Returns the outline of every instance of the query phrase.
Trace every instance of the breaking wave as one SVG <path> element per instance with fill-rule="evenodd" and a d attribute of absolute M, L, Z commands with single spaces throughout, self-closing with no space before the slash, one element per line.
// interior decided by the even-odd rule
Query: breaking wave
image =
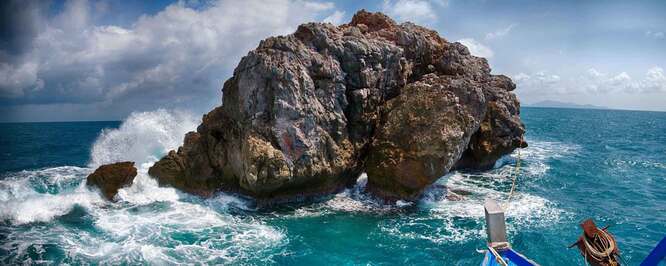
<path fill-rule="evenodd" d="M 195 129 L 199 122 L 192 114 L 180 111 L 169 111 L 162 109 L 156 111 L 148 112 L 133 113 L 122 123 L 118 129 L 103 130 L 93 145 L 91 153 L 91 160 L 88 167 L 95 168 L 99 165 L 121 161 L 133 161 L 138 164 L 154 161 L 165 154 L 170 150 L 176 148 L 181 144 L 186 133 Z"/>
<path fill-rule="evenodd" d="M 193 116 L 185 113 L 162 110 L 151 112 L 133 113 L 116 129 L 104 130 L 94 143 L 88 168 L 66 166 L 13 173 L 0 180 L 0 217 L 2 229 L 9 227 L 0 248 L 12 256 L 3 262 L 11 263 L 41 263 L 50 261 L 46 254 L 56 249 L 65 254 L 68 262 L 76 264 L 92 262 L 106 264 L 139 263 L 174 264 L 184 261 L 210 263 L 233 263 L 251 260 L 258 254 L 285 243 L 285 233 L 249 215 L 232 215 L 233 210 L 251 210 L 249 203 L 242 199 L 222 193 L 213 198 L 205 200 L 180 193 L 174 189 L 159 187 L 156 181 L 147 175 L 147 169 L 152 163 L 169 150 L 179 146 L 185 133 L 195 128 L 198 122 Z M 132 186 L 119 190 L 117 203 L 108 203 L 93 189 L 86 187 L 85 178 L 99 164 L 125 160 L 137 162 L 138 174 Z M 271 254 L 266 254 L 262 259 L 270 260 Z"/>

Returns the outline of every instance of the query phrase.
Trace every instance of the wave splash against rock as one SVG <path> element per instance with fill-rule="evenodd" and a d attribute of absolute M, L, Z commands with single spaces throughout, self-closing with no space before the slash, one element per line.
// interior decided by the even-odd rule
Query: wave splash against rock
<path fill-rule="evenodd" d="M 518 147 L 527 145 L 523 141 L 524 127 L 519 117 L 519 103 L 512 91 L 516 86 L 507 76 L 491 75 L 487 60 L 471 55 L 466 47 L 459 43 L 451 43 L 440 37 L 437 32 L 409 23 L 398 24 L 385 15 L 360 10 L 349 23 L 338 27 L 327 23 L 310 23 L 301 25 L 294 34 L 268 38 L 241 60 L 232 77 L 225 82 L 223 89 L 223 105 L 206 114 L 196 131 L 186 134 L 183 146 L 167 155 L 150 168 L 149 173 L 163 185 L 172 186 L 191 193 L 209 195 L 219 190 L 237 192 L 256 198 L 260 204 L 269 204 L 336 192 L 353 184 L 361 173 L 368 172 L 368 191 L 389 200 L 418 198 L 426 187 L 453 168 L 490 168 L 497 159 Z"/>

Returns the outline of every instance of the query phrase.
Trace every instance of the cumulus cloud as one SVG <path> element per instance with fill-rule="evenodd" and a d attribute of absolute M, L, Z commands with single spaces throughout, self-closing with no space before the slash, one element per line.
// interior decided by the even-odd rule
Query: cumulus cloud
<path fill-rule="evenodd" d="M 597 78 L 606 75 L 593 68 L 589 68 L 587 71 L 587 74 L 592 77 Z"/>
<path fill-rule="evenodd" d="M 327 22 L 336 25 L 340 25 L 344 23 L 344 18 L 345 12 L 336 10 L 334 13 L 327 17 L 323 19 L 323 22 Z"/>
<path fill-rule="evenodd" d="M 327 2 L 288 0 L 266 1 L 253 0 L 247 1 L 219 0 L 195 7 L 183 2 L 174 3 L 153 15 L 142 15 L 128 26 L 114 25 L 98 25 L 94 19 L 98 12 L 103 12 L 105 7 L 82 0 L 66 1 L 60 13 L 45 17 L 38 4 L 20 4 L 33 2 L 9 1 L 23 12 L 2 25 L 3 41 L 0 52 L 0 102 L 13 105 L 28 104 L 46 104 L 97 103 L 130 107 L 134 104 L 147 104 L 157 106 L 172 104 L 198 106 L 212 98 L 219 99 L 222 82 L 227 78 L 242 55 L 257 45 L 260 40 L 269 36 L 292 33 L 298 24 L 309 21 L 325 20 L 338 24 L 345 14 L 336 10 L 334 4 Z M 35 29 L 21 37 L 13 27 L 21 27 L 33 24 Z M 13 60 L 6 60 L 11 55 Z"/>
<path fill-rule="evenodd" d="M 666 36 L 664 32 L 660 31 L 646 31 L 645 35 L 648 37 L 655 39 L 664 39 Z"/>
<path fill-rule="evenodd" d="M 643 77 L 635 78 L 625 72 L 614 74 L 605 73 L 593 68 L 588 69 L 585 73 L 579 76 L 564 79 L 555 74 L 550 74 L 545 71 L 540 71 L 533 74 L 518 73 L 512 76 L 522 94 L 537 94 L 541 95 L 548 94 L 554 95 L 559 94 L 598 94 L 621 93 L 635 94 L 638 93 L 666 93 L 666 76 L 662 67 L 652 67 L 646 71 Z"/>
<path fill-rule="evenodd" d="M 498 30 L 494 32 L 488 33 L 486 34 L 485 39 L 487 40 L 491 40 L 501 38 L 506 35 L 510 33 L 512 29 L 518 25 L 519 24 L 511 24 L 506 27 Z"/>
<path fill-rule="evenodd" d="M 489 58 L 493 58 L 494 54 L 493 50 L 481 43 L 472 38 L 463 38 L 465 39 L 458 40 L 458 42 L 466 46 L 469 50 L 472 55 L 480 57 Z"/>
<path fill-rule="evenodd" d="M 664 73 L 664 69 L 660 67 L 655 66 L 647 71 L 645 79 L 641 83 L 641 87 L 645 90 L 651 92 L 666 92 L 666 76 Z"/>
<path fill-rule="evenodd" d="M 27 62 L 17 65 L 4 62 L 0 62 L 0 95 L 10 98 L 14 98 L 22 96 L 24 90 L 36 91 L 40 89 L 44 86 L 43 80 L 37 80 L 37 64 L 33 62 Z"/>
<path fill-rule="evenodd" d="M 526 74 L 521 72 L 522 73 L 517 74 L 512 77 L 515 83 L 516 82 L 518 83 L 523 82 L 529 80 L 531 78 L 530 76 Z"/>
<path fill-rule="evenodd" d="M 558 83 L 561 79 L 559 75 L 552 74 L 548 74 L 548 73 L 544 71 L 539 71 L 541 72 L 537 72 L 534 76 L 537 80 L 543 83 L 550 84 L 554 84 Z"/>
<path fill-rule="evenodd" d="M 521 73 L 512 76 L 512 78 L 519 88 L 522 94 L 565 94 L 570 93 L 570 89 L 562 83 L 562 79 L 559 75 L 550 73 L 542 70 L 531 74 Z"/>
<path fill-rule="evenodd" d="M 609 79 L 609 82 L 613 84 L 620 84 L 625 83 L 631 81 L 631 78 L 626 72 L 622 72 L 618 74 Z"/>
<path fill-rule="evenodd" d="M 382 8 L 383 12 L 400 21 L 408 21 L 419 24 L 432 24 L 433 21 L 437 20 L 437 16 L 434 9 L 438 6 L 446 6 L 447 2 L 443 0 L 436 1 L 418 0 L 384 0 Z"/>

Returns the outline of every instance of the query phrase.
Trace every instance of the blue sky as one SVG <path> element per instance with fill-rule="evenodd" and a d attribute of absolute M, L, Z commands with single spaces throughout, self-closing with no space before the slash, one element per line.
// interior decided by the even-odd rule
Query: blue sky
<path fill-rule="evenodd" d="M 315 1 L 310 0 L 242 1 L 223 0 L 215 1 L 11 1 L 0 3 L 0 121 L 120 120 L 135 111 L 150 111 L 160 108 L 188 110 L 200 115 L 221 102 L 221 87 L 241 57 L 268 36 L 292 33 L 300 22 L 323 21 L 339 24 L 348 22 L 358 9 L 382 11 L 400 22 L 411 21 L 437 30 L 445 39 L 466 44 L 474 54 L 488 58 L 494 73 L 510 75 L 519 86 L 516 91 L 524 105 L 548 99 L 626 109 L 666 111 L 666 1 L 471 1 L 439 0 Z"/>

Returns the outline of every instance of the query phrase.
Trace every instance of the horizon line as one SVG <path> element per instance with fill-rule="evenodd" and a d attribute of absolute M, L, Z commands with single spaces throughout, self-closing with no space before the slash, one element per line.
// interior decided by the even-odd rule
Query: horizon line
<path fill-rule="evenodd" d="M 598 106 L 592 107 L 560 107 L 538 106 L 532 106 L 528 104 L 524 104 L 519 108 L 536 108 L 559 109 L 564 109 L 587 110 L 612 111 L 618 111 L 641 112 L 645 112 L 666 113 L 666 110 L 652 110 L 630 109 L 626 109 L 607 107 L 601 107 L 595 108 Z M 33 123 L 81 123 L 104 122 L 124 122 L 125 118 L 118 120 L 75 120 L 65 121 L 61 120 L 47 121 L 0 121 L 0 124 L 10 124 Z"/>

